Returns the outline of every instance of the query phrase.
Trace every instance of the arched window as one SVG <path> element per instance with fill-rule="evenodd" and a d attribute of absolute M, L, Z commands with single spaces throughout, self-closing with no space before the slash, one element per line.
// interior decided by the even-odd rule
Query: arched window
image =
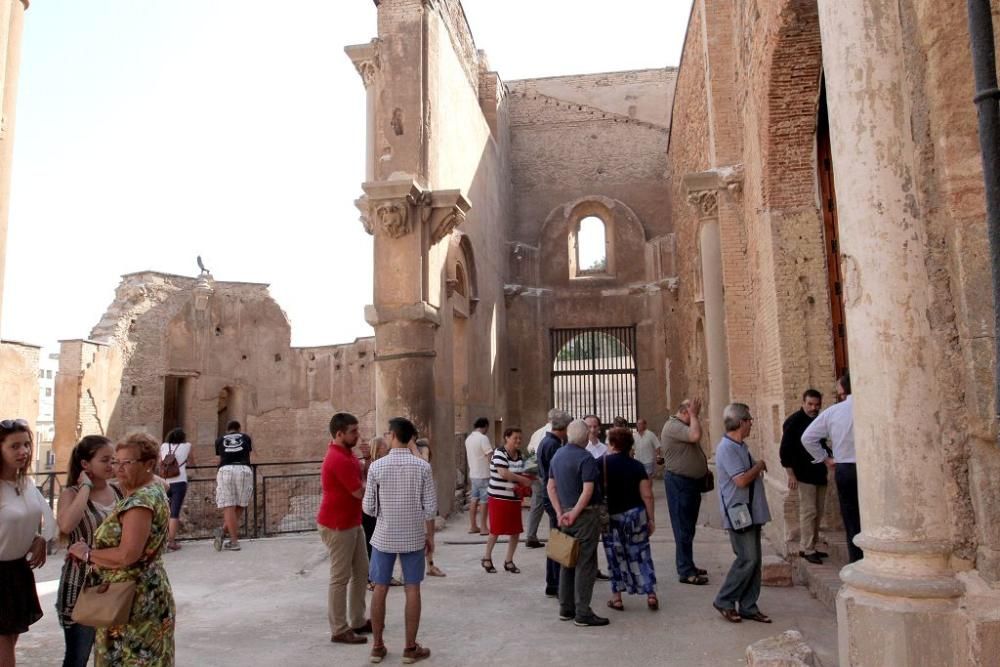
<path fill-rule="evenodd" d="M 608 266 L 606 228 L 604 221 L 595 216 L 587 216 L 580 221 L 577 234 L 576 253 L 576 264 L 578 268 L 577 275 L 583 275 L 593 273 L 606 273 Z"/>

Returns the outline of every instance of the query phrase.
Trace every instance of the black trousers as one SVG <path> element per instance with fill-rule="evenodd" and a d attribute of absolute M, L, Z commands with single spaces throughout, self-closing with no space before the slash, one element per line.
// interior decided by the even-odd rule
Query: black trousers
<path fill-rule="evenodd" d="M 857 467 L 855 463 L 837 463 L 835 467 L 835 481 L 838 493 L 842 519 L 844 523 L 850 562 L 855 562 L 862 559 L 864 555 L 862 549 L 856 546 L 853 541 L 855 536 L 861 532 L 861 524 L 858 494 Z"/>

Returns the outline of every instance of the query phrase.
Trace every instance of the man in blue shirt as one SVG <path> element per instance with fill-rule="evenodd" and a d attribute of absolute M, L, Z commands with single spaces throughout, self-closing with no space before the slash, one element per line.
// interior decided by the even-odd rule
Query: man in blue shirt
<path fill-rule="evenodd" d="M 760 594 L 762 566 L 761 527 L 771 519 L 763 483 L 763 474 L 767 469 L 765 461 L 754 462 L 744 441 L 752 429 L 753 418 L 747 405 L 735 402 L 725 408 L 723 416 L 726 433 L 717 446 L 716 459 L 720 505 L 724 527 L 728 530 L 731 544 L 736 558 L 713 604 L 717 611 L 727 620 L 734 623 L 746 619 L 770 624 L 772 620 L 758 609 L 757 602 Z M 747 507 L 752 522 L 744 528 L 735 529 L 730 520 L 729 510 L 741 504 Z"/>
<path fill-rule="evenodd" d="M 555 454 L 563 445 L 566 440 L 566 430 L 572 419 L 568 412 L 560 410 L 554 410 L 549 413 L 552 426 L 550 431 L 545 434 L 536 451 L 536 458 L 541 488 L 546 490 L 547 486 L 550 464 Z M 545 596 L 550 597 L 558 597 L 560 567 L 557 562 L 546 558 L 546 579 Z M 550 520 L 550 531 L 555 530 L 558 519 L 547 493 L 543 493 L 543 507 Z"/>
<path fill-rule="evenodd" d="M 601 500 L 600 469 L 594 457 L 587 451 L 588 431 L 586 421 L 576 419 L 567 427 L 568 445 L 559 449 L 552 459 L 547 471 L 547 492 L 562 531 L 577 539 L 579 550 L 575 568 L 561 567 L 559 586 L 560 620 L 574 620 L 575 625 L 583 627 L 608 625 L 608 619 L 595 615 L 591 607 L 592 593 L 598 570 L 597 551 L 599 536 L 599 520 L 597 508 Z"/>

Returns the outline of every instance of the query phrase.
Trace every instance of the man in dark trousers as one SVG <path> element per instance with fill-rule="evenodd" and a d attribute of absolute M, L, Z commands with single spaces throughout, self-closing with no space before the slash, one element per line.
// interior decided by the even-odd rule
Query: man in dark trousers
<path fill-rule="evenodd" d="M 828 474 L 826 464 L 814 463 L 813 458 L 802 444 L 802 435 L 819 413 L 822 406 L 822 394 L 814 389 L 807 389 L 802 395 L 802 407 L 785 420 L 779 453 L 782 466 L 786 469 L 789 492 L 797 492 L 799 504 L 800 546 L 799 556 L 811 563 L 822 564 L 822 558 L 829 555 L 816 549 L 819 533 L 819 528 L 824 512 Z"/>
<path fill-rule="evenodd" d="M 550 531 L 555 529 L 558 523 L 558 518 L 548 496 L 547 486 L 551 461 L 555 454 L 564 444 L 566 440 L 566 430 L 572 418 L 567 412 L 560 410 L 554 410 L 549 413 L 551 424 L 551 430 L 547 432 L 538 446 L 536 455 L 539 477 L 545 495 L 543 505 L 545 511 L 549 518 Z M 545 596 L 550 597 L 557 597 L 559 592 L 560 565 L 547 557 L 546 562 L 546 577 Z"/>

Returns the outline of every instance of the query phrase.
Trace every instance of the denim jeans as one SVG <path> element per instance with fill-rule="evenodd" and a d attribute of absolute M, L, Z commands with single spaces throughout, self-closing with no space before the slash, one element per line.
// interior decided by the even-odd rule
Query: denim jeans
<path fill-rule="evenodd" d="M 761 526 L 756 524 L 742 532 L 728 531 L 731 544 L 736 557 L 716 598 L 715 606 L 725 609 L 735 609 L 738 602 L 740 616 L 750 616 L 758 612 L 757 602 L 760 594 L 762 569 L 761 534 Z"/>
<path fill-rule="evenodd" d="M 66 649 L 63 661 L 63 667 L 86 667 L 90 656 L 93 651 L 96 633 L 95 628 L 74 623 L 67 627 L 63 627 Z"/>
<path fill-rule="evenodd" d="M 667 471 L 664 480 L 671 525 L 676 547 L 675 552 L 676 569 L 680 579 L 696 575 L 696 566 L 693 559 L 693 545 L 700 508 L 702 481 L 671 473 Z"/>

